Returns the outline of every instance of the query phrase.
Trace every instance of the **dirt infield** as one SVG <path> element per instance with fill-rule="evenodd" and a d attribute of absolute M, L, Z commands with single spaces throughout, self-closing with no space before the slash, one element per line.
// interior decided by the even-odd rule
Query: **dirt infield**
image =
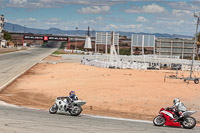
<path fill-rule="evenodd" d="M 89 66 L 80 65 L 79 63 L 69 63 L 47 64 L 38 64 L 32 68 L 3 90 L 0 94 L 0 99 L 13 104 L 44 109 L 48 109 L 53 104 L 56 97 L 61 96 L 67 96 L 70 90 L 74 90 L 79 98 L 87 101 L 87 104 L 82 108 L 84 109 L 83 113 L 88 114 L 94 114 L 118 117 L 139 119 L 148 120 L 152 120 L 157 115 L 160 108 L 172 105 L 172 100 L 176 97 L 180 98 L 183 103 L 187 106 L 188 110 L 195 110 L 200 111 L 200 84 L 195 84 L 191 81 L 189 84 L 179 80 L 168 79 L 164 83 L 164 75 L 175 75 L 175 71 L 163 70 L 132 70 L 112 69 L 100 68 Z M 199 122 L 200 118 L 200 114 L 198 111 L 194 116 Z M 181 75 L 189 76 L 189 72 L 180 72 Z M 196 77 L 200 77 L 200 73 L 195 73 Z M 51 60 L 51 58 L 47 58 L 46 60 Z"/>

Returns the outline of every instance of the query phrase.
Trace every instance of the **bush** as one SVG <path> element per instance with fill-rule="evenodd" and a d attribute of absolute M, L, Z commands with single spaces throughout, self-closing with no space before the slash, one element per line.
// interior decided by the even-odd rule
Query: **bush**
<path fill-rule="evenodd" d="M 120 55 L 131 55 L 131 49 L 121 48 L 119 51 Z"/>
<path fill-rule="evenodd" d="M 10 33 L 4 30 L 3 32 L 4 34 L 4 39 L 8 41 L 9 40 L 11 40 L 11 36 Z"/>

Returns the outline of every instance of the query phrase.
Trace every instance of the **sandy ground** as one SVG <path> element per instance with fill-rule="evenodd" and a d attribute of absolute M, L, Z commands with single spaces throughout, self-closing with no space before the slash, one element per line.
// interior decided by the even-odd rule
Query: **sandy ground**
<path fill-rule="evenodd" d="M 36 65 L 12 83 L 0 93 L 0 99 L 9 103 L 36 108 L 47 109 L 53 104 L 56 97 L 61 96 L 67 96 L 70 90 L 74 90 L 79 98 L 87 101 L 87 104 L 83 106 L 83 113 L 88 114 L 93 114 L 110 116 L 127 118 L 148 120 L 152 120 L 158 113 L 161 107 L 171 106 L 174 98 L 177 97 L 187 106 L 188 110 L 195 110 L 200 111 L 200 84 L 195 84 L 191 81 L 189 84 L 182 81 L 183 80 L 168 79 L 164 83 L 164 75 L 175 75 L 175 71 L 163 70 L 132 70 L 112 69 L 100 68 L 89 66 L 80 65 L 79 63 L 69 63 L 47 64 L 43 63 Z M 60 57 L 49 57 L 44 60 L 60 60 Z M 193 115 L 199 122 L 200 119 L 200 113 L 198 112 Z M 188 76 L 190 72 L 181 72 L 178 74 Z M 196 77 L 200 77 L 200 73 L 195 73 Z"/>

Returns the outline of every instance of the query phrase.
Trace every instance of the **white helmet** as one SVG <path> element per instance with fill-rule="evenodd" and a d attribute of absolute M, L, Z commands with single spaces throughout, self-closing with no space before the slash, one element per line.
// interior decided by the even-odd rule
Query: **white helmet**
<path fill-rule="evenodd" d="M 175 98 L 173 101 L 174 104 L 178 103 L 179 102 L 180 102 L 179 98 Z"/>

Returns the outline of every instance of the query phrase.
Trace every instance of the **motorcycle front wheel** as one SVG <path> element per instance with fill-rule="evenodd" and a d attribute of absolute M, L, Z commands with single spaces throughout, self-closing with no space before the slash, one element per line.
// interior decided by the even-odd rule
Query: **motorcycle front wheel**
<path fill-rule="evenodd" d="M 79 106 L 74 106 L 69 112 L 72 116 L 76 116 L 80 115 L 81 111 L 82 113 L 82 108 Z"/>
<path fill-rule="evenodd" d="M 155 117 L 153 121 L 153 124 L 156 126 L 163 126 L 164 125 L 166 121 L 165 118 L 160 115 L 159 115 Z"/>
<path fill-rule="evenodd" d="M 186 117 L 183 122 L 182 125 L 183 127 L 187 129 L 191 129 L 195 127 L 196 125 L 196 119 L 192 117 Z"/>
<path fill-rule="evenodd" d="M 49 111 L 52 115 L 53 114 L 57 113 L 58 108 L 56 104 L 54 104 L 54 105 L 50 107 Z"/>

